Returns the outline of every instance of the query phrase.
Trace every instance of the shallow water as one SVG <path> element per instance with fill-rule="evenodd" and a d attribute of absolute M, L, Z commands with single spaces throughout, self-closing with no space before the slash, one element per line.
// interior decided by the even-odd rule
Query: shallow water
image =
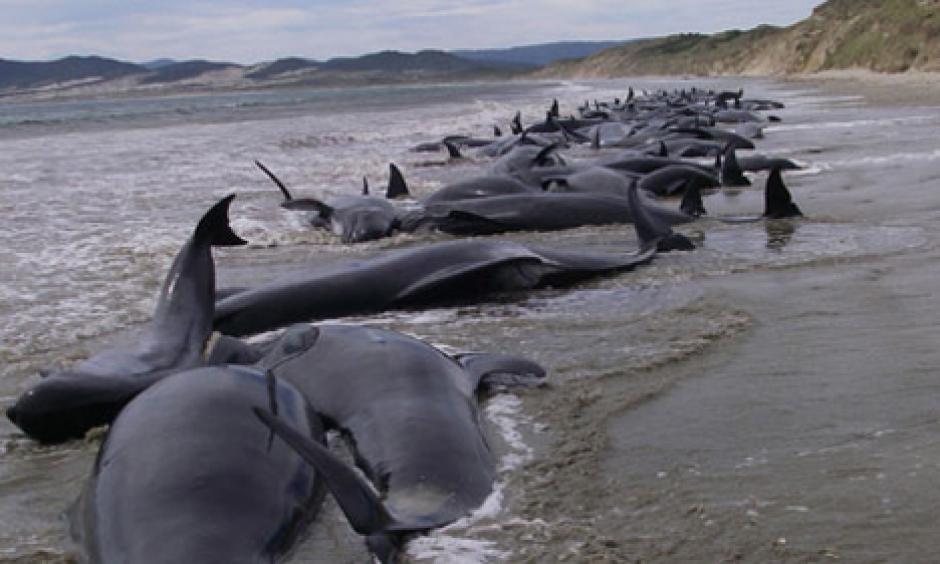
<path fill-rule="evenodd" d="M 202 212 L 218 197 L 236 190 L 232 226 L 252 242 L 251 248 L 217 251 L 220 286 L 252 284 L 304 268 L 446 237 L 407 236 L 349 247 L 340 246 L 332 236 L 309 231 L 297 216 L 278 208 L 279 194 L 250 162 L 260 158 L 299 194 L 357 193 L 363 174 L 377 187 L 385 183 L 388 161 L 398 162 L 418 196 L 487 165 L 484 158 L 447 166 L 422 166 L 445 156 L 407 152 L 408 147 L 454 132 L 488 136 L 494 123 L 504 126 L 518 108 L 528 122 L 539 118 L 554 96 L 566 112 L 588 98 L 608 99 L 623 94 L 628 82 L 606 82 L 406 87 L 323 91 L 282 91 L 165 99 L 0 105 L 0 208 L 8 219 L 0 236 L 0 314 L 5 322 L 0 329 L 0 396 L 8 403 L 34 379 L 37 368 L 71 361 L 125 335 L 148 317 L 167 266 Z M 787 292 L 766 290 L 767 279 L 820 277 L 886 257 L 922 252 L 933 244 L 938 198 L 924 205 L 920 187 L 939 176 L 940 141 L 933 134 L 940 116 L 933 108 L 873 108 L 769 82 L 745 82 L 749 95 L 782 99 L 790 106 L 758 145 L 764 153 L 798 158 L 808 170 L 787 177 L 796 199 L 808 216 L 807 220 L 730 225 L 710 218 L 681 229 L 701 246 L 698 251 L 660 257 L 649 267 L 564 290 L 549 290 L 478 305 L 398 312 L 353 319 L 405 331 L 449 349 L 524 353 L 548 366 L 555 387 L 496 398 L 485 410 L 502 459 L 498 492 L 477 516 L 413 544 L 412 558 L 442 561 L 513 560 L 553 524 L 520 516 L 517 506 L 527 503 L 523 470 L 529 458 L 550 458 L 573 447 L 558 422 L 539 421 L 524 411 L 525 401 L 551 401 L 587 384 L 622 379 L 625 369 L 669 367 L 710 352 L 715 344 L 759 337 L 769 311 L 778 312 Z M 0 558 L 63 553 L 66 545 L 62 513 L 78 493 L 98 446 L 94 440 L 46 449 L 24 439 L 4 419 L 0 449 L 0 514 L 17 518 L 0 520 Z M 331 562 L 360 561 L 365 552 L 331 504 L 293 560 Z M 609 227 L 511 236 L 522 242 L 617 252 L 633 250 L 636 241 L 629 227 Z M 761 213 L 763 176 L 756 175 L 754 188 L 710 196 L 704 201 L 712 216 Z M 665 400 L 647 423 L 663 429 L 661 442 L 682 448 L 676 436 L 682 429 Z M 626 465 L 629 477 L 669 467 L 669 460 L 650 458 Z M 808 312 L 823 310 L 836 298 L 824 292 L 803 297 Z M 735 299 L 735 287 L 761 289 L 752 301 Z M 745 364 L 766 353 L 737 346 Z M 637 455 L 633 444 L 614 442 L 615 451 Z M 792 332 L 807 332 L 810 321 L 795 320 Z M 614 423 L 612 437 L 633 436 Z M 682 83 L 631 82 L 649 88 Z M 737 87 L 738 81 L 693 83 Z M 742 390 L 744 399 L 760 395 Z"/>

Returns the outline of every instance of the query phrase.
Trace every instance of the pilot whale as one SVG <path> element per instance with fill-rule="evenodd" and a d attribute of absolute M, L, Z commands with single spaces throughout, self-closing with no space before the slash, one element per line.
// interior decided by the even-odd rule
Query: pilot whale
<path fill-rule="evenodd" d="M 71 368 L 50 373 L 23 394 L 7 412 L 8 418 L 28 435 L 41 442 L 53 443 L 82 437 L 87 430 L 111 421 L 122 407 L 138 393 L 156 381 L 174 372 L 204 364 L 207 343 L 212 331 L 215 300 L 215 273 L 211 247 L 246 244 L 231 229 L 228 222 L 228 209 L 235 195 L 230 195 L 215 204 L 202 218 L 175 258 L 161 290 L 152 320 L 131 344 L 100 352 Z"/>
<path fill-rule="evenodd" d="M 549 286 L 556 287 L 569 285 L 594 276 L 631 270 L 650 261 L 657 251 L 694 248 L 684 236 L 673 233 L 670 226 L 656 220 L 643 206 L 635 186 L 628 195 L 640 248 L 635 253 L 598 253 L 531 246 L 510 241 L 477 239 L 442 242 L 398 250 L 371 258 L 327 268 L 313 267 L 303 273 L 231 295 L 217 303 L 215 314 L 215 328 L 224 334 L 239 336 L 264 332 L 299 322 L 378 312 L 389 309 L 481 300 L 496 292 L 517 291 Z"/>
<path fill-rule="evenodd" d="M 315 411 L 347 438 L 357 464 L 371 484 L 367 484 L 348 466 L 267 408 L 255 412 L 318 470 L 356 531 L 366 536 L 368 547 L 383 562 L 394 561 L 408 535 L 451 523 L 478 508 L 491 493 L 496 475 L 496 458 L 486 441 L 476 394 L 491 385 L 539 384 L 545 377 L 545 369 L 530 360 L 516 356 L 475 353 L 452 356 L 414 338 L 396 332 L 372 327 L 330 324 L 317 326 L 297 325 L 287 330 L 273 350 L 259 363 L 280 381 L 288 381 L 307 397 Z M 381 502 L 373 492 L 373 487 L 382 495 Z"/>

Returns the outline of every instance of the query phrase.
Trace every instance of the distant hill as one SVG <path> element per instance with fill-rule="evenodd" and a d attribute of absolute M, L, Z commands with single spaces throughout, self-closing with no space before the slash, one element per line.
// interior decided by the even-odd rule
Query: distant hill
<path fill-rule="evenodd" d="M 159 68 L 178 63 L 175 60 L 166 58 L 161 58 L 154 60 L 140 63 L 140 65 L 150 70 L 155 70 Z"/>
<path fill-rule="evenodd" d="M 50 62 L 21 62 L 0 60 L 0 95 L 77 96 L 140 92 L 209 91 L 288 86 L 347 86 L 367 84 L 394 84 L 432 81 L 471 80 L 508 77 L 518 73 L 519 68 L 508 68 L 504 65 L 472 61 L 442 51 L 426 50 L 414 54 L 386 51 L 355 57 L 336 58 L 321 62 L 296 57 L 280 59 L 247 67 L 230 63 L 199 60 L 177 62 L 167 59 L 159 59 L 143 64 L 135 64 L 97 57 L 70 57 Z"/>
<path fill-rule="evenodd" d="M 489 66 L 440 51 L 434 50 L 424 50 L 413 54 L 409 54 L 396 51 L 387 51 L 351 58 L 334 58 L 322 64 L 323 69 L 336 71 L 369 71 L 400 72 L 415 71 L 453 73 L 475 71 Z"/>
<path fill-rule="evenodd" d="M 35 88 L 64 83 L 80 81 L 87 82 L 95 82 L 146 73 L 147 69 L 139 65 L 95 56 L 72 56 L 49 62 L 34 62 L 12 61 L 0 59 L 0 90 L 14 89 Z"/>
<path fill-rule="evenodd" d="M 253 80 L 266 80 L 281 75 L 289 73 L 317 68 L 321 63 L 308 59 L 293 57 L 277 59 L 273 62 L 255 66 L 256 70 L 249 72 L 246 77 Z"/>
<path fill-rule="evenodd" d="M 712 35 L 684 34 L 639 41 L 602 51 L 581 60 L 557 63 L 537 72 L 538 77 L 590 78 L 647 75 L 780 75 L 810 73 L 831 70 L 858 68 L 881 72 L 902 72 L 910 70 L 940 71 L 940 0 L 830 0 L 817 7 L 807 19 L 785 28 L 762 26 L 746 31 L 728 31 Z"/>
<path fill-rule="evenodd" d="M 230 63 L 211 62 L 200 60 L 193 60 L 160 66 L 149 74 L 141 79 L 141 84 L 146 84 L 165 83 L 192 79 L 209 72 L 234 68 L 240 68 L 240 66 Z"/>
<path fill-rule="evenodd" d="M 562 41 L 558 42 L 513 47 L 501 49 L 461 50 L 450 51 L 451 54 L 467 59 L 480 62 L 493 64 L 505 63 L 535 67 L 539 67 L 563 60 L 584 58 L 606 49 L 626 43 L 626 41 Z"/>

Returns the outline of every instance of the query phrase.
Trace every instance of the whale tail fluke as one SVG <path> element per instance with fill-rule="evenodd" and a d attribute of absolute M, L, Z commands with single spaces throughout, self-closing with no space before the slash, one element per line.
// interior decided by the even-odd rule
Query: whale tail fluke
<path fill-rule="evenodd" d="M 403 175 L 398 167 L 393 163 L 389 163 L 389 180 L 385 198 L 392 199 L 396 199 L 402 197 L 408 197 L 410 194 Z"/>
<path fill-rule="evenodd" d="M 770 219 L 780 219 L 794 217 L 800 217 L 803 215 L 800 209 L 792 200 L 792 195 L 785 185 L 783 181 L 780 168 L 776 167 L 770 172 L 765 189 L 765 208 L 764 217 Z"/>
<path fill-rule="evenodd" d="M 234 246 L 245 245 L 247 242 L 232 231 L 229 222 L 229 207 L 236 194 L 232 194 L 222 199 L 206 212 L 195 229 L 194 240 L 207 242 L 213 246 Z"/>
<path fill-rule="evenodd" d="M 668 252 L 674 250 L 692 250 L 696 247 L 688 238 L 683 235 L 675 233 L 669 225 L 654 218 L 642 201 L 637 184 L 633 183 L 628 190 L 628 199 L 641 252 L 645 252 L 655 248 L 659 252 Z"/>

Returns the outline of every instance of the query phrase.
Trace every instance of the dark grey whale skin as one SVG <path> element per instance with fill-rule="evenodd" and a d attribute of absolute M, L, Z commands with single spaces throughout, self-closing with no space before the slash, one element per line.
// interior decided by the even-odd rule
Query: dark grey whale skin
<path fill-rule="evenodd" d="M 293 323 L 377 312 L 396 308 L 426 306 L 437 303 L 480 301 L 494 293 L 568 284 L 600 274 L 630 270 L 650 260 L 654 252 L 606 254 L 536 248 L 509 241 L 479 240 L 456 240 L 394 251 L 379 256 L 326 269 L 313 266 L 305 274 L 234 294 L 216 304 L 215 328 L 222 333 L 235 336 L 250 335 L 283 327 Z"/>
<path fill-rule="evenodd" d="M 242 336 L 277 329 L 295 323 L 377 312 L 395 308 L 420 307 L 443 303 L 480 302 L 495 293 L 526 290 L 548 286 L 557 287 L 567 286 L 592 277 L 631 270 L 650 261 L 657 251 L 690 250 L 695 247 L 684 236 L 673 233 L 669 225 L 653 215 L 633 185 L 627 194 L 639 245 L 636 253 L 601 253 L 538 247 L 502 240 L 461 240 L 424 245 L 390 252 L 383 255 L 326 269 L 313 267 L 309 271 L 250 290 L 235 293 L 216 304 L 215 328 L 224 334 Z"/>
<path fill-rule="evenodd" d="M 369 543 L 384 562 L 384 550 L 397 551 L 403 535 L 449 524 L 478 508 L 491 492 L 496 475 L 496 457 L 487 444 L 476 393 L 484 385 L 540 382 L 545 376 L 544 368 L 526 358 L 479 353 L 451 356 L 422 341 L 400 333 L 374 327 L 326 324 L 314 327 L 302 324 L 290 327 L 258 366 L 270 370 L 278 380 L 291 383 L 307 397 L 315 411 L 349 440 L 356 463 L 382 496 L 382 501 L 370 508 L 362 499 L 359 491 L 332 470 L 334 466 L 318 467 L 327 483 L 342 484 L 334 493 L 341 504 L 367 513 L 380 512 L 395 516 L 394 530 L 369 530 Z"/>
<path fill-rule="evenodd" d="M 248 367 L 220 366 L 181 372 L 158 382 L 129 403 L 112 424 L 84 490 L 69 512 L 70 531 L 81 561 L 102 564 L 177 564 L 183 562 L 249 564 L 274 562 L 286 555 L 317 511 L 326 491 L 312 468 L 281 441 L 273 440 L 251 412 L 252 407 L 269 404 L 269 381 L 262 372 Z M 321 444 L 324 439 L 320 422 L 302 395 L 286 381 L 275 383 L 279 420 L 303 436 Z"/>

